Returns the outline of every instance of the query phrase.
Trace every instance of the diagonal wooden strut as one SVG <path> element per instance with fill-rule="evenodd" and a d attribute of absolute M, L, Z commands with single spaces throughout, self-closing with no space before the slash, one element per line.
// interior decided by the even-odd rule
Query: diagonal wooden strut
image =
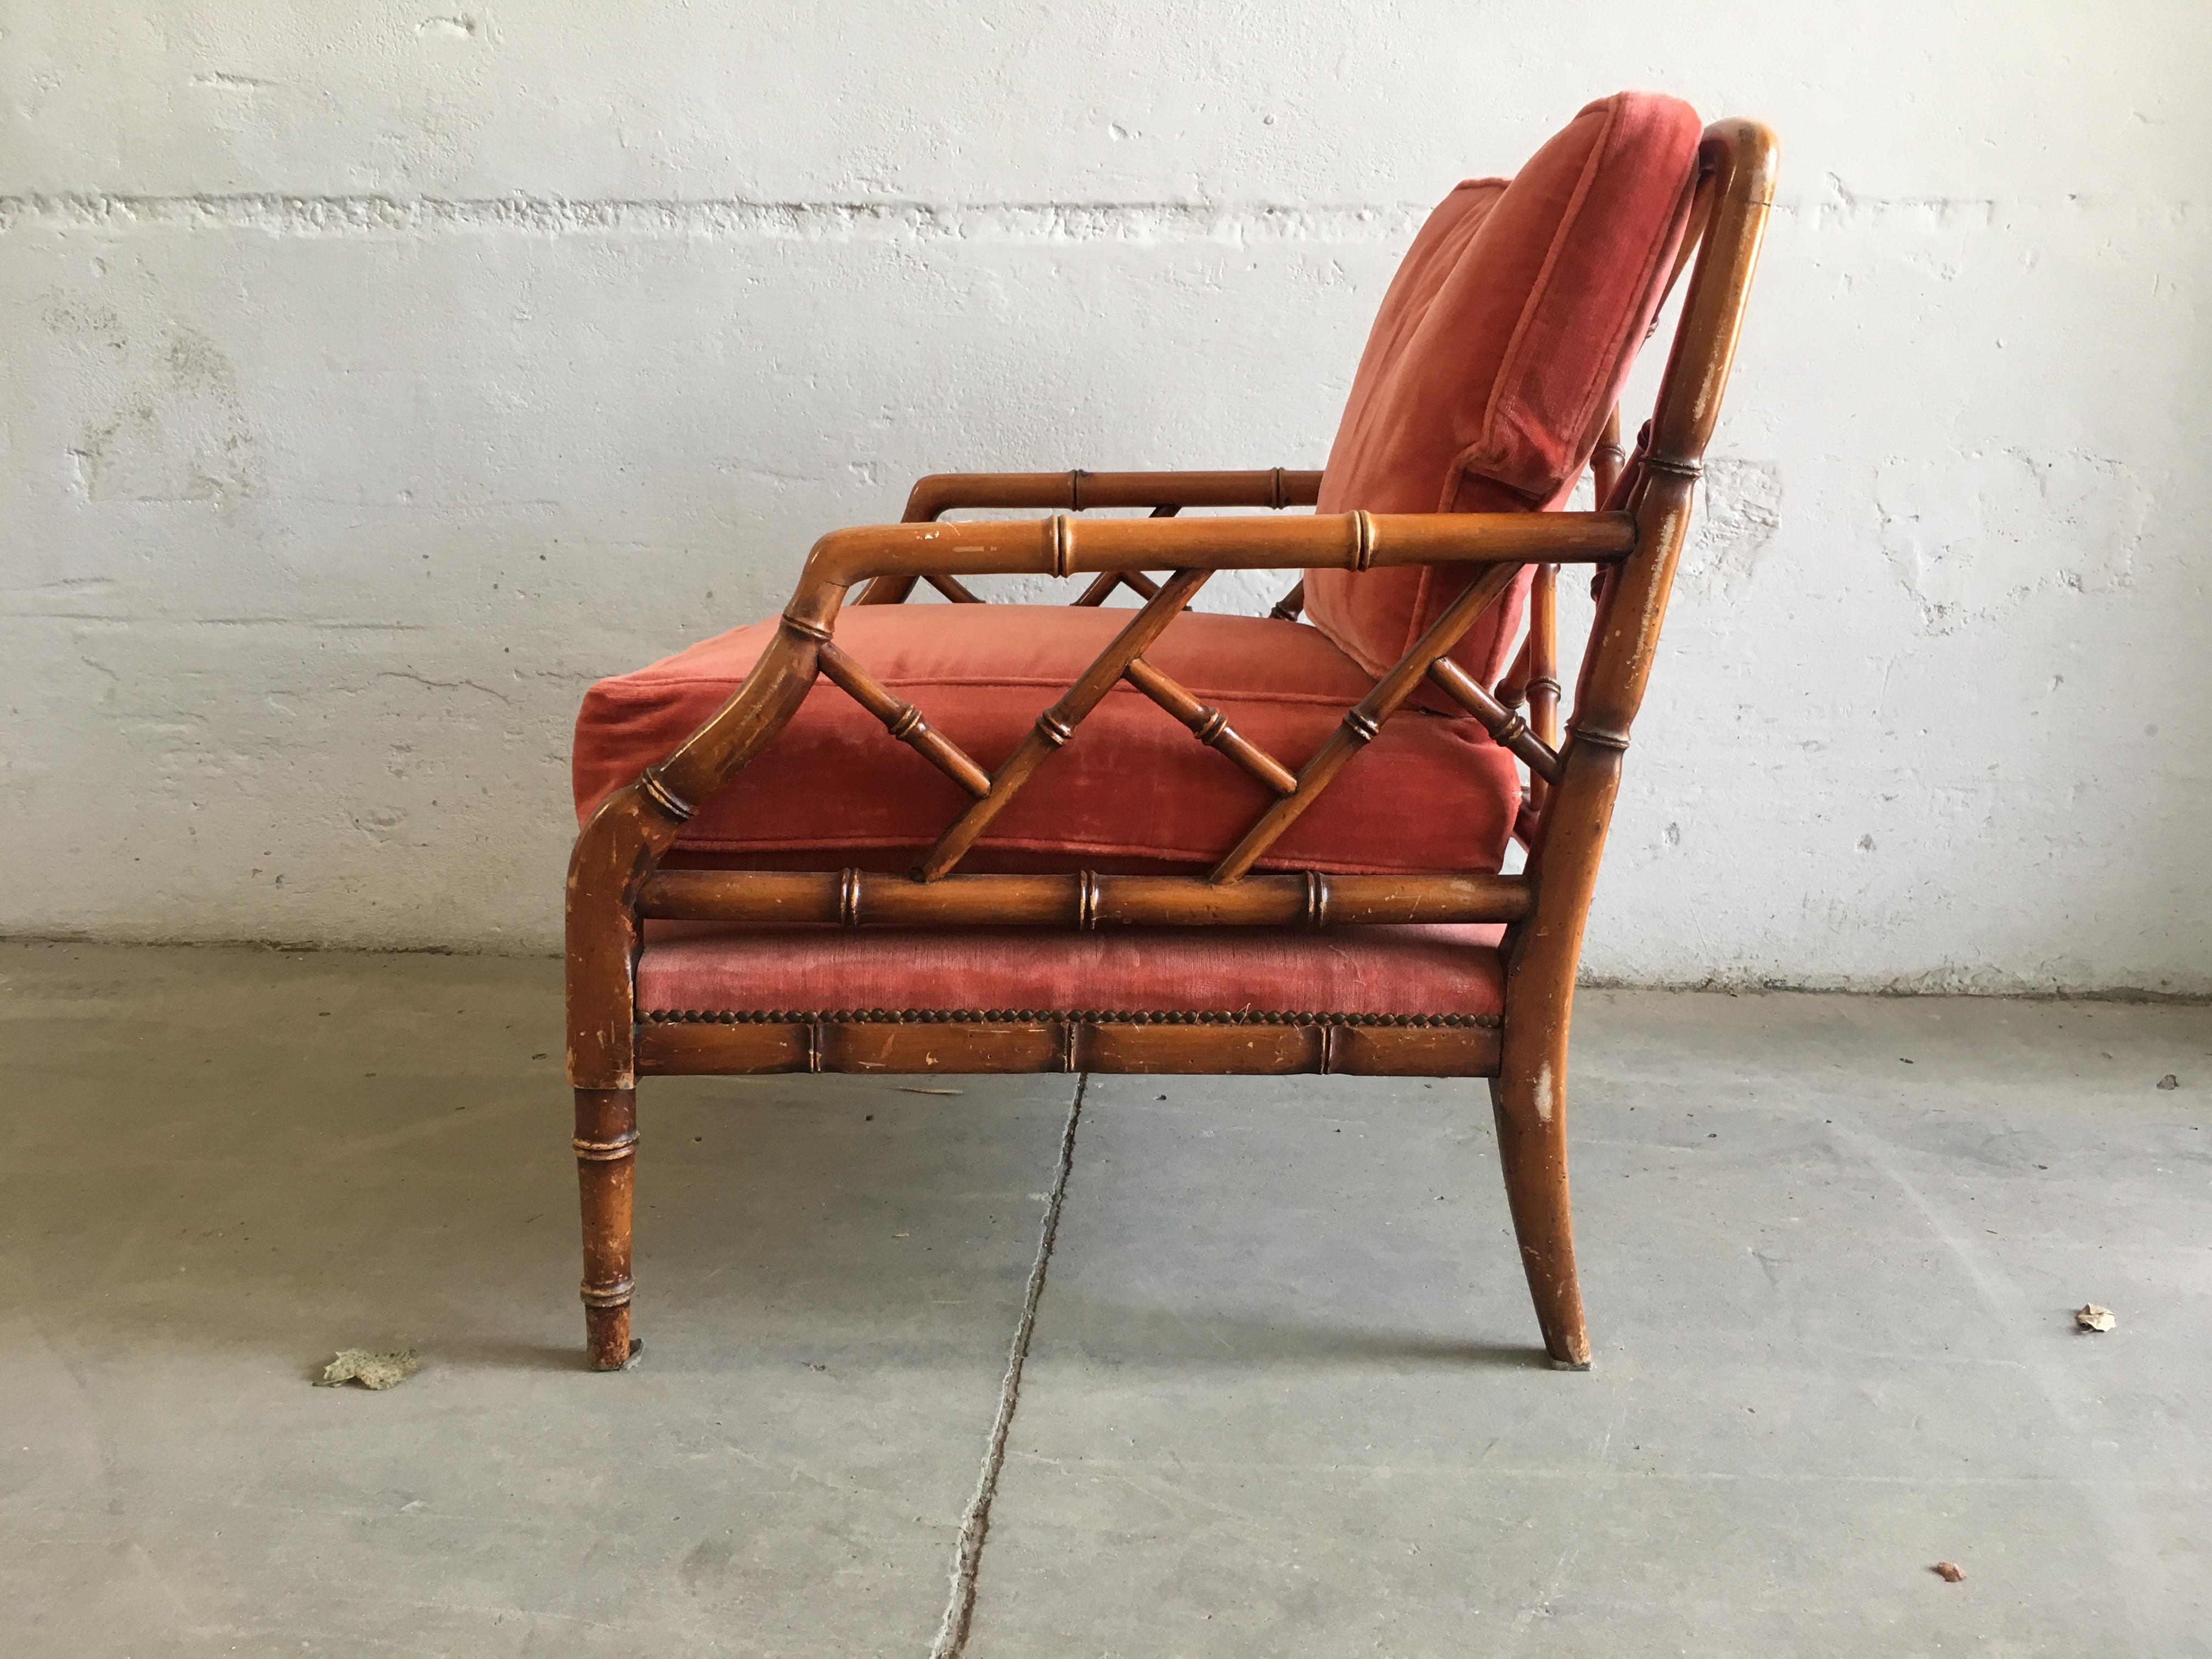
<path fill-rule="evenodd" d="M 1429 666 L 1429 678 L 1476 718 L 1498 744 L 1507 749 L 1528 766 L 1535 778 L 1547 783 L 1557 781 L 1561 762 L 1554 748 L 1534 733 L 1527 718 L 1516 709 L 1510 709 L 1449 658 L 1439 658 Z"/>
<path fill-rule="evenodd" d="M 1127 665 L 1154 641 L 1212 574 L 1209 568 L 1176 570 L 1053 706 L 1042 714 L 1014 751 L 990 778 L 988 789 L 946 828 L 916 871 L 921 879 L 933 882 L 950 872 L 1048 756 L 1068 740 L 1075 727 L 1121 678 Z"/>
<path fill-rule="evenodd" d="M 935 573 L 926 574 L 923 579 L 934 587 L 948 600 L 960 604 L 983 604 L 983 599 L 950 574 Z"/>
<path fill-rule="evenodd" d="M 970 794 L 979 798 L 988 794 L 992 785 L 988 774 L 958 746 L 928 726 L 916 708 L 898 699 L 833 641 L 821 642 L 817 659 L 823 673 L 885 726 L 891 736 L 908 744 Z"/>
<path fill-rule="evenodd" d="M 1295 790 L 1268 808 L 1208 878 L 1218 884 L 1241 878 L 1307 808 L 1360 748 L 1376 736 L 1381 726 L 1415 690 L 1432 664 L 1450 650 L 1476 619 L 1510 586 L 1519 573 L 1519 563 L 1499 563 L 1480 573 L 1413 647 L 1343 718 L 1342 722 L 1299 772 Z"/>
<path fill-rule="evenodd" d="M 1188 727 L 1200 741 L 1225 755 L 1279 796 L 1289 795 L 1297 787 L 1296 776 L 1273 757 L 1234 731 L 1220 710 L 1206 706 L 1178 683 L 1139 656 L 1129 662 L 1123 674 L 1130 684 Z"/>

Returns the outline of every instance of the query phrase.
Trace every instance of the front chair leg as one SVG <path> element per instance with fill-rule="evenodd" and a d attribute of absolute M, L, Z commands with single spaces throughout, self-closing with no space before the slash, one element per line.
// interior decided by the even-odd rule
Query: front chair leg
<path fill-rule="evenodd" d="M 1569 1199 L 1564 1118 L 1555 1090 L 1544 1091 L 1553 1105 L 1548 1115 L 1539 1115 L 1540 1091 L 1531 1079 L 1510 1073 L 1492 1080 L 1492 1089 L 1502 1166 L 1513 1224 L 1546 1348 L 1555 1367 L 1588 1370 L 1590 1354 L 1576 1267 Z"/>
<path fill-rule="evenodd" d="M 575 1092 L 575 1150 L 580 1192 L 584 1272 L 580 1294 L 586 1308 L 588 1357 L 593 1370 L 611 1370 L 623 1369 L 634 1353 L 629 1331 L 635 1148 L 637 1140 L 635 1090 L 577 1089 Z"/>

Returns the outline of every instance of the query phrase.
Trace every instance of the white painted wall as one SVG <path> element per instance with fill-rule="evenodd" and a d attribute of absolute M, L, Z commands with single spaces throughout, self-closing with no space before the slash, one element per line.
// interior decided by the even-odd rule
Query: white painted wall
<path fill-rule="evenodd" d="M 893 516 L 912 474 L 951 467 L 1317 465 L 1371 311 L 1420 210 L 1463 173 L 1507 169 L 1588 97 L 1639 84 L 1772 122 L 1784 139 L 1784 189 L 1714 472 L 1713 520 L 1679 593 L 1588 952 L 1601 975 L 1909 988 L 2212 989 L 2207 708 L 2208 103 L 2212 11 L 2193 0 L 1832 5 L 1318 0 L 1280 3 L 497 3 L 8 0 L 0 6 L 0 301 L 6 323 L 0 634 L 7 724 L 0 773 L 0 929 L 19 933 L 548 949 L 569 825 L 564 750 L 583 684 L 776 605 L 806 544 L 830 525 Z"/>

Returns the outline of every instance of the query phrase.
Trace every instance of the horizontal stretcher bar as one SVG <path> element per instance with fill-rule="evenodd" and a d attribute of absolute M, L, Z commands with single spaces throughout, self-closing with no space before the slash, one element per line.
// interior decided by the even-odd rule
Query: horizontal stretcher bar
<path fill-rule="evenodd" d="M 1533 896 L 1526 878 L 1516 875 L 1328 876 L 1316 873 L 1258 874 L 1223 884 L 1199 877 L 1098 874 L 975 875 L 948 877 L 927 884 L 900 876 L 858 872 L 793 872 L 663 869 L 648 877 L 641 888 L 639 914 L 648 918 L 703 920 L 758 926 L 839 923 L 846 926 L 1182 927 L 1226 926 L 1320 927 L 1381 923 L 1514 922 L 1528 915 Z"/>
<path fill-rule="evenodd" d="M 1159 1015 L 1146 1024 L 1112 1016 L 976 1016 L 967 1020 L 871 1018 L 771 1023 L 759 1016 L 650 1011 L 636 1029 L 636 1061 L 640 1074 L 1080 1073 L 1279 1075 L 1315 1074 L 1442 1077 L 1496 1075 L 1502 1038 L 1495 1022 L 1466 1017 L 1456 1024 L 1352 1023 L 1268 1024 L 1255 1015 L 1238 1024 L 1220 1017 Z"/>

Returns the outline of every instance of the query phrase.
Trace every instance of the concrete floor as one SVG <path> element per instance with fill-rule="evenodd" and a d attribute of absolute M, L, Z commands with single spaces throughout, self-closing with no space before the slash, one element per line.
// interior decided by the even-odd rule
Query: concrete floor
<path fill-rule="evenodd" d="M 1577 1376 L 1538 1364 L 1479 1085 L 1095 1079 L 1084 1091 L 1064 1191 L 1054 1199 L 1073 1089 L 1062 1079 L 954 1079 L 955 1097 L 872 1079 L 700 1080 L 649 1087 L 641 1174 L 639 1368 L 612 1377 L 582 1373 L 555 964 L 489 959 L 0 946 L 0 1052 L 10 1085 L 0 1170 L 0 1593 L 10 1656 L 929 1654 L 941 1642 L 963 1516 L 990 1490 L 964 1651 L 975 1656 L 1218 1654 L 2212 1654 L 2212 1010 L 2171 1006 L 1590 994 L 1577 1026 L 1577 1202 L 1598 1367 Z M 409 1342 L 425 1369 L 387 1394 L 307 1385 L 336 1348 Z M 2093 1299 L 2118 1312 L 2112 1334 L 2076 1334 L 2069 1310 Z M 987 1455 L 1010 1396 L 1002 1464 Z"/>

